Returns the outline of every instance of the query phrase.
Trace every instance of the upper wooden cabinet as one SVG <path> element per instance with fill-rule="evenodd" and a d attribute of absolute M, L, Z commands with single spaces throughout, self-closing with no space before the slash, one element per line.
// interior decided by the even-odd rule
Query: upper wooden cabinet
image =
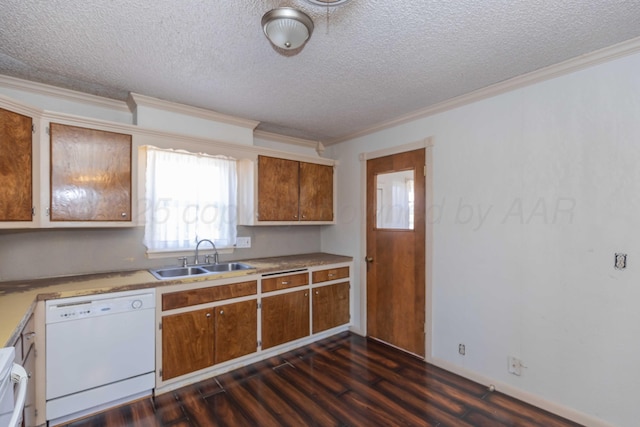
<path fill-rule="evenodd" d="M 258 156 L 258 220 L 263 221 L 333 221 L 333 167 L 331 166 L 263 156 Z"/>
<path fill-rule="evenodd" d="M 299 213 L 299 162 L 291 160 L 260 156 L 258 158 L 258 219 L 264 221 L 297 221 Z"/>
<path fill-rule="evenodd" d="M 333 167 L 331 166 L 302 162 L 299 162 L 299 203 L 300 219 L 303 221 L 331 221 L 334 219 L 333 196 Z"/>
<path fill-rule="evenodd" d="M 325 164 L 258 155 L 257 162 L 241 162 L 240 169 L 239 223 L 243 225 L 320 224 L 334 224 L 334 166 L 330 160 Z"/>
<path fill-rule="evenodd" d="M 0 109 L 0 221 L 32 221 L 33 198 L 32 141 L 33 118 L 4 109 Z"/>
<path fill-rule="evenodd" d="M 50 123 L 50 182 L 51 188 L 50 221 L 131 221 L 131 164 L 132 136 L 124 134 L 54 123 Z"/>

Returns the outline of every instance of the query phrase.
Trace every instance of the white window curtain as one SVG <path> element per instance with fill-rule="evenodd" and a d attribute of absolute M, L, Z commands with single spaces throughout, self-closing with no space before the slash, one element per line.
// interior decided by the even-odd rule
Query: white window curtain
<path fill-rule="evenodd" d="M 146 147 L 146 214 L 144 243 L 149 252 L 174 251 L 194 249 L 197 241 L 203 239 L 211 239 L 219 248 L 232 247 L 236 242 L 237 210 L 237 176 L 235 159 L 225 157 Z"/>

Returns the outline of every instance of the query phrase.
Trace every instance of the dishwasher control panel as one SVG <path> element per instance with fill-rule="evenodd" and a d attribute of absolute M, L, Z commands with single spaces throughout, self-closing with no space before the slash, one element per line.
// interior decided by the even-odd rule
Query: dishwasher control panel
<path fill-rule="evenodd" d="M 46 324 L 75 320 L 92 317 L 102 316 L 131 311 L 150 309 L 155 309 L 155 289 L 149 290 L 131 291 L 76 297 L 53 300 L 46 301 Z"/>

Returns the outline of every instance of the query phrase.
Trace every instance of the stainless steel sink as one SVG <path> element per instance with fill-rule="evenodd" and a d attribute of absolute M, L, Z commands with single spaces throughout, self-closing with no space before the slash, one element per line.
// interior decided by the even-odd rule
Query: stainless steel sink
<path fill-rule="evenodd" d="M 253 269 L 255 267 L 239 262 L 229 262 L 227 263 L 211 264 L 183 267 L 172 267 L 150 270 L 150 273 L 160 280 L 185 278 L 197 276 L 202 276 L 220 274 L 225 272 L 238 271 Z"/>
<path fill-rule="evenodd" d="M 243 263 L 237 262 L 229 262 L 227 263 L 223 263 L 202 265 L 201 267 L 206 270 L 213 273 L 220 273 L 224 272 L 244 270 L 253 269 L 254 267 Z"/>
<path fill-rule="evenodd" d="M 172 279 L 188 277 L 199 275 L 208 274 L 208 271 L 200 267 L 169 267 L 171 268 L 166 268 L 151 270 L 150 271 L 156 278 L 161 279 Z"/>

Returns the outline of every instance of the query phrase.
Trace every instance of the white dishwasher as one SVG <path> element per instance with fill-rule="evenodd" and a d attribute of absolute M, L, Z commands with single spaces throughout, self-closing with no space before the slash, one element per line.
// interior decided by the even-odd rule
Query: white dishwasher
<path fill-rule="evenodd" d="M 110 407 L 151 394 L 155 384 L 155 289 L 139 290 L 51 300 L 46 301 L 46 418 L 50 425 L 56 425 Z"/>

